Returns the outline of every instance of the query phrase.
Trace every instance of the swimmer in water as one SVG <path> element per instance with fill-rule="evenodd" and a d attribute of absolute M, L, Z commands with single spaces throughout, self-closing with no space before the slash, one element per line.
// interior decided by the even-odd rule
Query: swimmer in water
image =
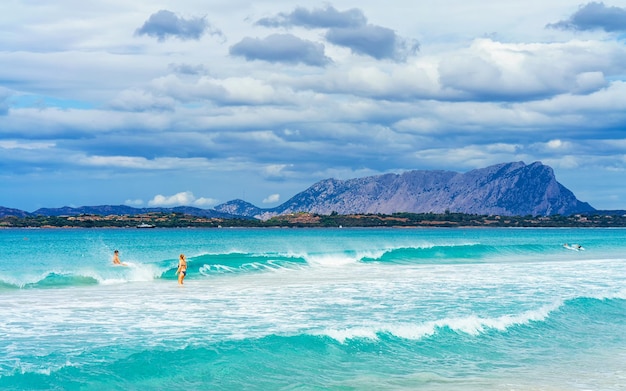
<path fill-rule="evenodd" d="M 114 251 L 113 259 L 113 263 L 114 265 L 127 266 L 126 264 L 121 262 L 119 258 L 119 251 L 117 250 Z"/>

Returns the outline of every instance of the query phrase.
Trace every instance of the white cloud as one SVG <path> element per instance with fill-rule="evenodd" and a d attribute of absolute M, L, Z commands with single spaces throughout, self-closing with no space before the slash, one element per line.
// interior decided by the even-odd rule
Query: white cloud
<path fill-rule="evenodd" d="M 588 93 L 608 85 L 604 76 L 624 71 L 621 64 L 626 58 L 626 48 L 615 42 L 602 42 L 573 40 L 565 42 L 545 43 L 507 43 L 494 41 L 490 39 L 477 39 L 469 47 L 443 55 L 440 64 L 440 78 L 444 88 L 449 87 L 479 98 L 489 98 L 495 96 L 508 100 L 526 99 L 535 96 L 547 96 L 570 92 L 579 93 Z"/>
<path fill-rule="evenodd" d="M 156 195 L 152 200 L 148 201 L 148 206 L 159 207 L 167 207 L 185 205 L 191 205 L 195 201 L 195 197 L 191 191 L 185 191 L 187 192 L 182 192 L 169 196 L 160 195 Z"/>
<path fill-rule="evenodd" d="M 217 204 L 219 201 L 215 199 L 211 198 L 202 197 L 193 201 L 193 205 L 199 207 L 209 207 Z"/>
<path fill-rule="evenodd" d="M 263 169 L 264 174 L 269 177 L 280 177 L 284 175 L 285 175 L 285 170 L 291 165 L 281 164 L 269 164 L 271 165 L 266 165 Z"/>
<path fill-rule="evenodd" d="M 558 149 L 562 148 L 565 144 L 562 140 L 556 139 L 552 140 L 551 140 L 546 143 L 548 148 L 554 149 Z"/>
<path fill-rule="evenodd" d="M 143 200 L 139 199 L 127 199 L 124 203 L 125 205 L 134 206 L 139 206 L 143 205 Z"/>
<path fill-rule="evenodd" d="M 279 202 L 280 198 L 280 194 L 272 194 L 261 201 L 264 203 L 274 203 Z"/>
<path fill-rule="evenodd" d="M 215 199 L 203 197 L 197 198 L 194 195 L 191 191 L 185 191 L 170 196 L 158 195 L 148 202 L 148 205 L 152 207 L 162 207 L 185 206 L 189 206 L 191 205 L 199 207 L 205 207 L 215 205 L 218 201 Z"/>

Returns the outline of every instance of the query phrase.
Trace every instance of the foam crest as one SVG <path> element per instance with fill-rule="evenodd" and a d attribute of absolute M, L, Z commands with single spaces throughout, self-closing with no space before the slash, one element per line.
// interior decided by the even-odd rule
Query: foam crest
<path fill-rule="evenodd" d="M 327 336 L 343 344 L 348 340 L 355 339 L 366 339 L 377 340 L 378 336 L 375 329 L 360 327 L 358 328 L 332 329 L 328 329 L 318 334 Z"/>
<path fill-rule="evenodd" d="M 116 272 L 114 275 L 97 273 L 98 281 L 103 284 L 112 284 L 130 282 L 144 282 L 151 281 L 159 277 L 163 272 L 162 268 L 152 264 L 137 264 L 129 262 L 126 262 L 127 267 L 121 266 L 115 266 Z"/>
<path fill-rule="evenodd" d="M 224 265 L 217 264 L 215 265 L 206 264 L 202 266 L 199 269 L 200 274 L 207 276 L 213 273 L 234 273 L 238 270 L 235 268 Z"/>
<path fill-rule="evenodd" d="M 312 266 L 336 267 L 359 263 L 360 259 L 358 256 L 354 255 L 353 256 L 341 254 L 322 254 L 320 255 L 309 255 L 305 258 L 308 264 Z"/>
<path fill-rule="evenodd" d="M 449 318 L 417 324 L 401 324 L 372 327 L 361 327 L 338 329 L 327 329 L 322 334 L 344 344 L 348 340 L 361 338 L 376 340 L 380 334 L 389 334 L 399 338 L 410 340 L 419 340 L 437 334 L 440 330 L 448 329 L 460 333 L 477 336 L 491 330 L 505 331 L 512 326 L 529 324 L 531 322 L 538 322 L 546 320 L 551 312 L 559 308 L 563 303 L 556 303 L 550 305 L 546 305 L 536 310 L 529 310 L 517 315 L 505 315 L 493 318 L 482 318 L 474 315 L 463 317 Z"/>
<path fill-rule="evenodd" d="M 204 276 L 209 276 L 215 274 L 230 274 L 246 272 L 262 272 L 288 270 L 297 270 L 303 268 L 295 262 L 268 260 L 264 262 L 254 262 L 244 263 L 237 266 L 231 266 L 223 264 L 204 264 L 197 269 L 199 273 Z"/>
<path fill-rule="evenodd" d="M 433 331 L 429 333 L 415 334 L 420 338 L 434 333 L 439 329 L 448 328 L 456 332 L 460 332 L 474 336 L 479 335 L 490 329 L 494 329 L 500 331 L 505 331 L 509 328 L 516 325 L 523 325 L 532 322 L 544 321 L 548 317 L 550 313 L 559 308 L 563 304 L 561 302 L 543 306 L 538 309 L 526 311 L 517 315 L 505 315 L 493 318 L 482 318 L 474 315 L 465 317 L 449 318 L 427 323 L 425 329 Z M 397 336 L 404 337 L 403 335 L 398 335 L 393 332 L 391 333 Z"/>

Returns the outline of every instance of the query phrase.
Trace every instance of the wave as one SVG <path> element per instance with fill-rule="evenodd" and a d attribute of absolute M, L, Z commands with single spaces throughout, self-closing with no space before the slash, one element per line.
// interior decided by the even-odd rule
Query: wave
<path fill-rule="evenodd" d="M 275 253 L 277 254 L 261 253 L 228 253 L 224 254 L 220 254 L 204 255 L 193 258 L 191 263 L 200 265 L 197 271 L 204 275 L 216 273 L 226 273 L 266 271 L 273 271 L 283 269 L 300 269 L 307 264 L 304 258 L 297 255 Z"/>
<path fill-rule="evenodd" d="M 17 281 L 12 277 L 0 277 L 0 290 L 29 289 L 40 289 L 63 288 L 92 286 L 101 284 L 105 285 L 153 280 L 158 277 L 161 272 L 158 266 L 147 264 L 136 264 L 127 262 L 128 267 L 114 266 L 104 267 L 100 269 L 89 269 L 63 272 L 55 271 L 45 272 L 39 275 L 33 275 L 29 276 L 25 274 L 22 281 Z"/>
<path fill-rule="evenodd" d="M 395 325 L 380 327 L 305 332 L 292 335 L 269 335 L 257 338 L 237 339 L 207 342 L 183 340 L 151 347 L 133 344 L 128 354 L 120 355 L 124 349 L 102 348 L 87 352 L 55 367 L 43 364 L 27 369 L 21 364 L 0 378 L 0 389 L 138 389 L 142 388 L 161 389 L 199 388 L 227 390 L 257 389 L 366 389 L 376 383 L 380 389 L 417 389 L 432 382 L 455 382 L 466 383 L 467 377 L 487 378 L 504 367 L 508 372 L 514 368 L 541 368 L 554 362 L 573 362 L 570 373 L 578 373 L 580 362 L 571 357 L 588 357 L 592 361 L 597 359 L 597 352 L 626 348 L 626 300 L 622 298 L 598 298 L 580 297 L 515 315 L 482 319 L 475 317 L 442 320 L 422 325 Z M 408 382 L 405 388 L 394 387 L 389 382 Z"/>
<path fill-rule="evenodd" d="M 431 245 L 415 247 L 405 247 L 387 250 L 377 258 L 373 257 L 364 257 L 361 261 L 368 262 L 376 262 L 400 264 L 423 264 L 449 262 L 451 263 L 466 262 L 469 260 L 479 261 L 489 254 L 495 253 L 498 250 L 492 246 L 477 244 L 458 244 L 456 245 Z"/>
<path fill-rule="evenodd" d="M 0 276 L 0 290 L 78 287 L 101 284 L 105 285 L 122 283 L 158 280 L 159 279 L 176 280 L 177 261 L 169 259 L 151 263 L 143 263 L 125 262 L 127 267 L 106 265 L 106 267 L 61 272 L 55 271 L 50 271 L 34 276 L 20 276 L 26 280 L 16 282 L 14 277 Z M 215 275 L 302 269 L 308 265 L 303 258 L 296 255 L 232 253 L 224 254 L 206 254 L 188 258 L 188 273 L 197 276 L 211 277 Z"/>
<path fill-rule="evenodd" d="M 621 294 L 610 297 L 601 298 L 581 297 L 543 306 L 540 308 L 513 315 L 508 314 L 491 318 L 483 318 L 475 315 L 457 318 L 448 318 L 416 324 L 396 324 L 338 329 L 324 329 L 312 335 L 329 338 L 342 344 L 360 340 L 380 341 L 385 340 L 440 341 L 451 338 L 451 335 L 462 336 L 469 338 L 491 338 L 517 334 L 523 335 L 530 343 L 538 338 L 545 340 L 548 334 L 555 333 L 554 340 L 558 340 L 562 335 L 586 335 L 594 327 L 604 330 L 603 333 L 610 334 L 615 332 L 618 325 L 623 331 L 622 343 L 626 344 L 626 291 Z M 593 339 L 587 342 L 592 346 L 598 342 Z"/>
<path fill-rule="evenodd" d="M 261 272 L 274 271 L 286 269 L 300 269 L 306 266 L 307 262 L 303 258 L 293 255 L 271 254 L 239 253 L 235 252 L 233 253 L 211 254 L 205 254 L 188 258 L 188 274 L 206 276 L 212 276 L 222 274 L 233 274 L 253 272 Z M 168 279 L 172 279 L 176 278 L 175 273 L 177 269 L 177 264 L 170 261 L 164 261 L 162 264 L 166 266 L 166 270 L 159 275 L 159 278 Z"/>
<path fill-rule="evenodd" d="M 337 267 L 359 263 L 414 264 L 440 264 L 444 262 L 457 263 L 479 262 L 484 258 L 502 251 L 499 247 L 470 243 L 457 245 L 428 245 L 413 247 L 385 248 L 361 250 L 349 250 L 330 252 L 285 253 L 244 253 L 240 252 L 209 254 L 205 254 L 188 258 L 188 267 L 189 273 L 207 276 L 218 274 L 225 274 L 287 270 L 298 270 L 309 267 Z M 160 278 L 174 278 L 176 264 L 170 263 L 168 269 L 162 274 Z M 524 251 L 519 249 L 514 251 Z"/>
<path fill-rule="evenodd" d="M 26 289 L 49 288 L 54 288 L 76 286 L 82 286 L 97 285 L 99 281 L 95 278 L 90 276 L 50 272 L 37 281 L 18 284 L 19 283 L 12 283 L 0 280 L 0 289 Z"/>
<path fill-rule="evenodd" d="M 485 262 L 492 257 L 504 257 L 517 254 L 540 254 L 549 249 L 541 246 L 531 245 L 501 246 L 494 246 L 475 243 L 464 243 L 445 245 L 425 245 L 410 247 L 385 248 L 362 250 L 347 250 L 335 252 L 281 253 L 240 253 L 206 254 L 191 258 L 189 262 L 189 269 L 191 273 L 196 272 L 203 275 L 250 272 L 274 271 L 284 269 L 301 269 L 305 267 L 334 267 L 359 263 L 410 264 L 474 263 Z M 164 273 L 162 277 L 171 277 L 176 269 L 174 266 Z"/>
<path fill-rule="evenodd" d="M 469 242 L 452 244 L 431 244 L 427 243 L 415 246 L 392 247 L 324 252 L 282 253 L 248 253 L 242 252 L 208 253 L 188 257 L 188 273 L 197 277 L 214 277 L 218 275 L 283 271 L 316 268 L 338 267 L 360 263 L 374 263 L 396 265 L 460 264 L 485 263 L 495 259 L 501 262 L 511 259 L 518 261 L 521 259 L 532 260 L 540 259 L 551 251 L 557 253 L 562 250 L 561 246 L 550 246 L 531 244 L 501 245 L 491 245 Z M 80 286 L 154 280 L 159 279 L 176 280 L 177 259 L 168 259 L 148 263 L 135 263 L 127 262 L 129 268 L 108 266 L 100 268 L 94 267 L 89 270 L 74 270 L 59 272 L 55 270 L 44 272 L 42 277 L 31 277 L 29 281 L 14 282 L 11 278 L 0 277 L 0 290 L 26 288 L 30 289 L 43 288 Z"/>
<path fill-rule="evenodd" d="M 361 327 L 340 329 L 327 329 L 315 334 L 328 337 L 342 343 L 354 339 L 370 339 L 375 340 L 385 336 L 391 336 L 397 338 L 411 340 L 419 340 L 439 334 L 450 332 L 475 336 L 491 331 L 505 331 L 512 326 L 527 325 L 533 322 L 540 322 L 546 320 L 551 313 L 561 306 L 557 304 L 543 306 L 536 310 L 532 310 L 516 315 L 504 315 L 493 318 L 484 318 L 474 315 L 465 317 L 451 318 L 430 321 L 419 324 L 396 324 L 365 328 Z"/>
<path fill-rule="evenodd" d="M 463 263 L 478 263 L 487 262 L 492 259 L 505 259 L 514 257 L 518 258 L 522 255 L 531 259 L 545 254 L 551 251 L 561 250 L 558 246 L 548 246 L 532 244 L 506 245 L 500 245 L 496 246 L 477 243 L 459 243 L 461 244 L 428 245 L 409 247 L 404 247 L 386 250 L 379 257 L 364 257 L 361 261 L 368 262 L 376 262 L 396 264 L 424 264 Z"/>

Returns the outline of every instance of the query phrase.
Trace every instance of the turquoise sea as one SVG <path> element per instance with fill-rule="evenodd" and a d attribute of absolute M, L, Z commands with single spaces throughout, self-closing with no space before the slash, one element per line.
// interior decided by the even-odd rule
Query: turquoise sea
<path fill-rule="evenodd" d="M 0 236 L 0 390 L 594 390 L 626 390 L 626 229 L 221 229 L 1 229 Z M 187 254 L 189 270 L 184 286 L 178 286 L 174 273 L 179 253 Z M 111 262 L 114 248 L 128 267 L 113 266 Z M 579 251 L 563 248 L 563 243 L 580 243 L 584 249 Z"/>

